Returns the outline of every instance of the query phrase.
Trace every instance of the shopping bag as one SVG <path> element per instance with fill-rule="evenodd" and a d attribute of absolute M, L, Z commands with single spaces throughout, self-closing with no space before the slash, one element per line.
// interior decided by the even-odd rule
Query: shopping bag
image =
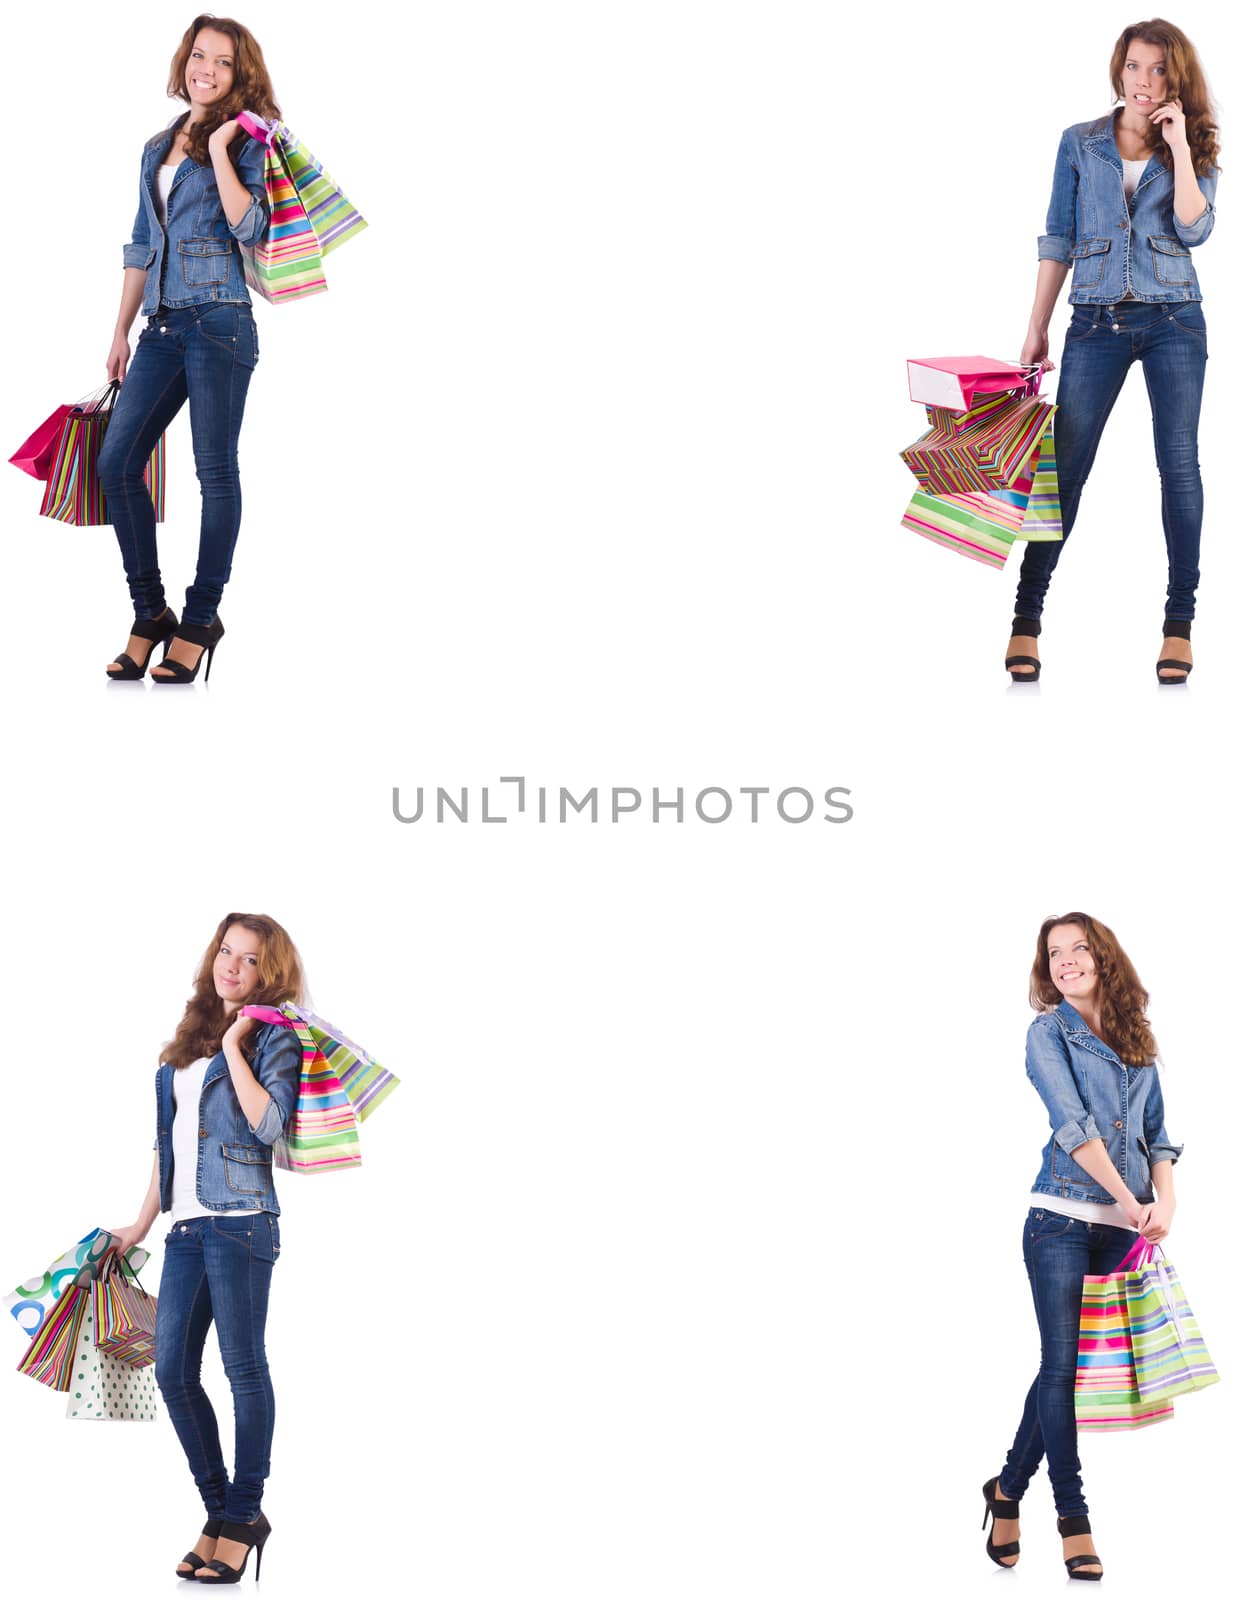
<path fill-rule="evenodd" d="M 1174 1414 L 1173 1400 L 1166 1394 L 1144 1393 L 1140 1384 L 1133 1346 L 1131 1309 L 1128 1294 L 1132 1279 L 1138 1285 L 1137 1263 L 1147 1260 L 1147 1252 L 1154 1249 L 1140 1236 L 1129 1253 L 1109 1275 L 1084 1275 L 1075 1386 L 1075 1413 L 1078 1430 L 1102 1432 L 1136 1429 L 1166 1420 Z"/>
<path fill-rule="evenodd" d="M 99 394 L 71 408 L 63 420 L 49 469 L 40 514 L 63 522 L 79 526 L 107 524 L 110 520 L 97 469 L 98 457 L 120 384 L 113 380 Z M 160 435 L 143 475 L 153 503 L 156 521 L 162 521 L 165 513 L 165 436 Z"/>
<path fill-rule="evenodd" d="M 1219 1377 L 1174 1270 L 1161 1248 L 1142 1239 L 1128 1258 L 1123 1284 L 1133 1364 L 1139 1395 L 1144 1399 L 1169 1399 L 1219 1382 Z"/>
<path fill-rule="evenodd" d="M 910 398 L 918 403 L 961 411 L 971 408 L 976 394 L 1009 391 L 1036 380 L 1041 369 L 1037 366 L 1018 365 L 982 356 L 907 359 Z"/>
<path fill-rule="evenodd" d="M 243 1013 L 260 1021 L 294 1028 L 302 1047 L 302 1069 L 296 1105 L 282 1137 L 273 1147 L 273 1163 L 282 1169 L 308 1173 L 340 1170 L 361 1164 L 357 1123 L 366 1119 L 400 1083 L 397 1077 L 325 1020 L 290 1003 L 282 1007 L 246 1006 Z"/>
<path fill-rule="evenodd" d="M 18 1371 L 55 1390 L 63 1391 L 69 1388 L 72 1359 L 79 1327 L 85 1310 L 89 1304 L 89 1290 L 74 1282 L 63 1292 L 30 1341 L 18 1364 Z"/>
<path fill-rule="evenodd" d="M 94 1229 L 76 1244 L 56 1258 L 46 1270 L 28 1277 L 0 1301 L 0 1305 L 11 1314 L 18 1327 L 29 1336 L 35 1335 L 66 1291 L 81 1279 L 86 1282 L 98 1274 L 110 1251 L 114 1252 L 114 1236 L 105 1230 Z M 125 1261 L 136 1273 L 149 1258 L 149 1252 L 139 1246 L 133 1246 L 125 1253 Z"/>
<path fill-rule="evenodd" d="M 1050 426 L 1057 407 L 1032 395 L 1001 394 L 987 398 L 962 414 L 935 407 L 928 407 L 929 429 L 900 454 L 923 491 L 942 494 L 1011 490 L 1020 478 L 1034 478 L 1045 434 Z"/>
<path fill-rule="evenodd" d="M 300 140 L 281 122 L 269 122 L 245 110 L 237 119 L 244 130 L 265 145 L 264 177 L 271 220 L 265 235 L 253 245 L 241 246 L 247 282 L 252 289 L 267 300 L 277 303 L 302 298 L 327 290 L 322 258 L 368 225 L 364 219 Z"/>
<path fill-rule="evenodd" d="M 63 421 L 73 408 L 69 405 L 61 405 L 37 428 L 9 459 L 11 463 L 38 480 L 46 481 Z"/>
<path fill-rule="evenodd" d="M 70 1367 L 70 1380 L 67 1386 L 66 1417 L 71 1420 L 154 1420 L 156 1416 L 156 1383 L 153 1366 L 136 1367 L 104 1351 L 97 1336 L 97 1323 L 93 1307 L 87 1303 L 80 1321 Z"/>
<path fill-rule="evenodd" d="M 91 1287 L 92 1316 L 99 1350 L 134 1369 L 153 1365 L 155 1358 L 155 1331 L 157 1300 L 142 1288 L 135 1272 L 128 1268 L 113 1253 L 106 1261 Z"/>

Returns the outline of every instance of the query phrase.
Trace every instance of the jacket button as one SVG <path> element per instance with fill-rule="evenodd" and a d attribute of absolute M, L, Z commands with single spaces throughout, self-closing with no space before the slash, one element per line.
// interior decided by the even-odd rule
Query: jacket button
<path fill-rule="evenodd" d="M 1128 222 L 1123 219 L 1118 222 L 1119 228 L 1124 229 L 1128 227 Z"/>
<path fill-rule="evenodd" d="M 205 1129 L 199 1129 L 199 1138 L 206 1138 L 207 1134 Z"/>
<path fill-rule="evenodd" d="M 1123 1126 L 1123 1122 L 1120 1120 L 1115 1120 L 1113 1126 L 1117 1129 L 1121 1129 Z"/>

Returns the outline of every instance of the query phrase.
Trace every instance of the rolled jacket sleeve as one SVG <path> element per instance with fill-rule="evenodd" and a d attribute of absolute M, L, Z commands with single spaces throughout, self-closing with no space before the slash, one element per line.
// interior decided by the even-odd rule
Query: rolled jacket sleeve
<path fill-rule="evenodd" d="M 1038 259 L 1053 260 L 1068 264 L 1072 258 L 1076 228 L 1075 220 L 1078 183 L 1078 172 L 1072 160 L 1068 132 L 1062 134 L 1055 165 L 1052 190 L 1045 227 L 1047 232 L 1038 238 Z"/>
<path fill-rule="evenodd" d="M 1102 1137 L 1096 1121 L 1084 1103 L 1070 1064 L 1068 1049 L 1055 1024 L 1047 1017 L 1036 1018 L 1028 1030 L 1026 1068 L 1028 1075 L 1048 1110 L 1055 1140 L 1065 1153 L 1070 1154 L 1085 1142 Z"/>
<path fill-rule="evenodd" d="M 254 1070 L 258 1080 L 270 1097 L 259 1123 L 250 1130 L 261 1143 L 272 1145 L 282 1135 L 296 1105 L 302 1062 L 301 1044 L 293 1029 L 272 1023 L 258 1051 Z"/>
<path fill-rule="evenodd" d="M 1157 1067 L 1150 1068 L 1152 1075 L 1152 1083 L 1148 1096 L 1144 1119 L 1144 1130 L 1150 1165 L 1167 1160 L 1175 1164 L 1180 1157 L 1184 1147 L 1170 1143 L 1165 1129 L 1163 1100 Z"/>
<path fill-rule="evenodd" d="M 123 247 L 123 263 L 126 268 L 132 267 L 145 270 L 150 263 L 153 253 L 151 247 L 148 222 L 140 174 L 139 177 L 139 196 L 137 212 L 133 226 L 130 242 Z"/>
<path fill-rule="evenodd" d="M 252 245 L 260 240 L 269 227 L 270 216 L 265 183 L 265 145 L 246 134 L 247 147 L 241 154 L 237 162 L 237 174 L 252 196 L 250 206 L 237 224 L 228 223 L 232 236 L 243 245 Z"/>
<path fill-rule="evenodd" d="M 1214 203 L 1216 188 L 1216 175 L 1214 171 L 1198 179 L 1199 186 L 1207 203 L 1203 214 L 1188 224 L 1181 221 L 1174 211 L 1172 219 L 1174 228 L 1181 243 L 1190 248 L 1200 245 L 1210 236 L 1214 223 Z"/>

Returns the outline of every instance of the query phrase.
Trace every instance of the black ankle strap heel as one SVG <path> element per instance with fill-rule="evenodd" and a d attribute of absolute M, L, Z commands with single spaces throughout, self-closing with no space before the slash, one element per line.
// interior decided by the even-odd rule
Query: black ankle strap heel
<path fill-rule="evenodd" d="M 190 1551 L 183 1557 L 176 1570 L 176 1576 L 182 1579 L 194 1579 L 198 1571 L 206 1564 L 204 1558 L 200 1557 L 194 1551 Z M 208 1519 L 202 1529 L 203 1536 L 218 1539 L 223 1524 L 222 1519 Z M 189 1570 L 181 1570 L 187 1566 Z"/>
<path fill-rule="evenodd" d="M 130 635 L 150 642 L 150 646 L 139 665 L 128 653 L 123 653 L 114 658 L 114 664 L 119 666 L 121 670 L 117 672 L 107 671 L 109 681 L 136 681 L 143 678 L 157 645 L 163 643 L 166 657 L 168 643 L 176 631 L 178 624 L 176 615 L 170 608 L 166 607 L 158 617 L 151 619 L 134 619 L 130 628 Z"/>
<path fill-rule="evenodd" d="M 1070 1579 L 1097 1581 L 1102 1577 L 1102 1565 L 1098 1556 L 1083 1554 L 1063 1559 Z M 1058 1534 L 1063 1538 L 1092 1533 L 1087 1515 L 1075 1515 L 1057 1519 Z M 1079 1569 L 1088 1566 L 1101 1569 L 1088 1571 Z"/>
<path fill-rule="evenodd" d="M 1168 686 L 1183 684 L 1192 670 L 1193 663 L 1173 658 L 1162 658 L 1157 663 L 1156 672 L 1157 680 L 1161 685 Z M 1163 628 L 1163 637 L 1190 640 L 1191 630 L 1191 621 L 1171 618 L 1164 621 Z M 1174 669 L 1166 675 L 1164 669 Z"/>
<path fill-rule="evenodd" d="M 989 1518 L 1015 1519 L 1019 1517 L 1020 1500 L 998 1499 L 995 1492 L 998 1479 L 995 1475 L 983 1485 L 982 1490 L 986 1505 L 986 1509 L 981 1529 L 987 1526 Z M 1020 1541 L 1014 1540 L 998 1545 L 994 1543 L 994 1531 L 989 1533 L 985 1549 L 988 1555 L 999 1566 L 1009 1571 L 1014 1564 L 1002 1558 L 1020 1555 Z"/>
<path fill-rule="evenodd" d="M 204 682 L 208 681 L 215 648 L 225 631 L 220 618 L 218 614 L 208 627 L 183 622 L 175 629 L 174 638 L 203 647 L 192 669 L 175 660 L 165 659 L 161 666 L 165 670 L 152 674 L 152 681 L 161 684 L 190 684 L 194 682 L 204 660 L 206 665 Z"/>
<path fill-rule="evenodd" d="M 210 1577 L 199 1576 L 198 1581 L 205 1583 L 234 1583 L 239 1581 L 245 1570 L 250 1550 L 256 1550 L 255 1580 L 259 1579 L 263 1547 L 271 1531 L 271 1526 L 264 1514 L 260 1514 L 254 1523 L 240 1524 L 223 1521 L 218 1538 L 240 1543 L 249 1547 L 239 1568 L 234 1568 L 218 1559 L 204 1564 L 201 1573 L 209 1573 Z"/>
<path fill-rule="evenodd" d="M 1037 681 L 1040 675 L 1041 664 L 1038 658 L 1024 655 L 1012 655 L 1006 657 L 1004 664 L 1014 683 L 1025 683 Z M 1015 636 L 1026 636 L 1038 638 L 1041 632 L 1041 619 L 1015 615 L 1011 627 L 1011 638 Z M 1030 667 L 1031 671 L 1013 671 L 1017 667 Z"/>

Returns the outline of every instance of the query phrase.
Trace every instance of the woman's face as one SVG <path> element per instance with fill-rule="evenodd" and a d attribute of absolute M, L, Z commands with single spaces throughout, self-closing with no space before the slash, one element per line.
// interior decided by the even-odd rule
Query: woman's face
<path fill-rule="evenodd" d="M 192 108 L 205 110 L 225 99 L 232 89 L 235 65 L 234 48 L 231 40 L 227 35 L 205 27 L 196 36 L 185 71 L 185 86 Z"/>
<path fill-rule="evenodd" d="M 1149 116 L 1167 97 L 1167 73 L 1165 55 L 1161 47 L 1136 38 L 1131 41 L 1121 80 L 1124 98 L 1128 107 L 1143 116 Z"/>
<path fill-rule="evenodd" d="M 1079 925 L 1068 923 L 1055 926 L 1049 930 L 1047 945 L 1050 979 L 1063 997 L 1071 1002 L 1092 1002 L 1098 999 L 1100 984 L 1097 968 L 1088 946 L 1084 929 Z"/>
<path fill-rule="evenodd" d="M 217 995 L 224 1003 L 226 1013 L 231 1013 L 248 1002 L 260 985 L 259 961 L 262 948 L 261 937 L 240 925 L 229 925 L 213 965 L 212 974 Z"/>

